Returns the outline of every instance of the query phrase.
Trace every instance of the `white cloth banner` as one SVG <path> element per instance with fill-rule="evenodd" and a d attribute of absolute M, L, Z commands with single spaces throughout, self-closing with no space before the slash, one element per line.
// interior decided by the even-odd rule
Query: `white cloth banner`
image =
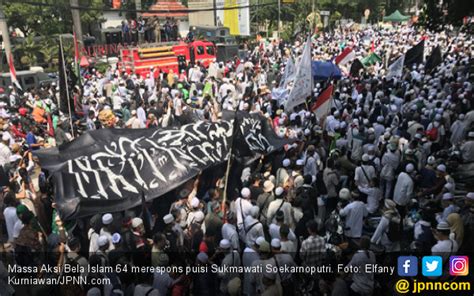
<path fill-rule="evenodd" d="M 294 107 L 304 103 L 306 98 L 311 95 L 313 87 L 313 82 L 311 62 L 311 48 L 312 46 L 310 37 L 308 37 L 307 41 L 304 48 L 302 56 L 297 68 L 293 87 L 291 91 L 287 102 L 285 108 L 286 111 L 292 111 Z"/>

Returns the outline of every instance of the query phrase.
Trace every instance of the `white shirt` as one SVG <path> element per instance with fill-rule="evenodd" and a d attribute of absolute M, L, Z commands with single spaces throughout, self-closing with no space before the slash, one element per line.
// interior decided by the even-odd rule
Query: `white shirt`
<path fill-rule="evenodd" d="M 401 206 L 405 206 L 409 201 L 413 195 L 413 191 L 414 183 L 412 179 L 406 172 L 403 172 L 399 174 L 395 187 L 393 199 L 396 204 Z"/>
<path fill-rule="evenodd" d="M 276 219 L 275 217 L 278 210 L 282 211 L 284 214 L 284 224 L 288 225 L 291 229 L 293 226 L 292 207 L 290 203 L 287 202 L 282 199 L 276 199 L 269 204 L 267 212 L 267 223 L 276 223 Z"/>
<path fill-rule="evenodd" d="M 144 126 L 145 126 L 147 118 L 146 119 L 146 114 L 144 109 L 142 108 L 144 107 L 138 107 L 137 110 L 137 116 L 140 121 L 141 121 L 143 127 Z"/>
<path fill-rule="evenodd" d="M 244 224 L 245 229 L 246 230 L 242 229 L 242 240 L 246 242 L 246 245 L 250 247 L 253 246 L 257 238 L 261 236 L 264 236 L 263 226 L 261 222 L 249 215 L 249 216 L 245 217 Z"/>
<path fill-rule="evenodd" d="M 250 201 L 240 197 L 236 199 L 234 204 L 236 217 L 237 219 L 237 224 L 239 227 L 243 224 L 244 220 L 243 219 L 249 214 L 250 210 L 252 207 L 252 205 Z"/>
<path fill-rule="evenodd" d="M 373 214 L 377 211 L 379 207 L 379 203 L 382 198 L 382 193 L 380 189 L 376 187 L 364 187 L 358 186 L 359 191 L 363 193 L 367 194 L 367 202 L 366 206 L 369 213 Z"/>
<path fill-rule="evenodd" d="M 363 222 L 364 217 L 368 215 L 367 209 L 364 203 L 360 201 L 353 201 L 347 205 L 340 211 L 340 215 L 345 217 L 345 235 L 351 238 L 360 238 L 362 234 Z"/>
<path fill-rule="evenodd" d="M 11 152 L 10 148 L 2 142 L 0 142 L 0 166 L 4 166 L 6 164 L 10 162 Z"/>
<path fill-rule="evenodd" d="M 229 223 L 225 223 L 222 227 L 222 238 L 230 241 L 231 245 L 234 250 L 238 250 L 239 248 L 239 237 L 235 225 Z"/>
<path fill-rule="evenodd" d="M 4 209 L 3 213 L 5 220 L 8 236 L 8 241 L 10 241 L 10 242 L 14 240 L 14 228 L 17 221 L 20 221 L 16 213 L 16 208 L 14 207 L 8 207 Z"/>
<path fill-rule="evenodd" d="M 354 178 L 358 186 L 368 187 L 369 183 L 376 175 L 375 169 L 373 166 L 369 165 L 361 165 L 355 169 L 355 176 Z"/>

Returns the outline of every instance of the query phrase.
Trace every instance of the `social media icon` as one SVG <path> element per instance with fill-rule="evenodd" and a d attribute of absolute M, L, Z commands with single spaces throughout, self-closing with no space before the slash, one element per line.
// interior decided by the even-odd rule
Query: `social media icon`
<path fill-rule="evenodd" d="M 418 273 L 418 264 L 417 257 L 413 256 L 401 256 L 399 257 L 398 258 L 398 275 L 401 276 L 416 276 Z"/>
<path fill-rule="evenodd" d="M 467 276 L 469 273 L 469 260 L 468 256 L 451 256 L 449 261 L 450 263 L 450 275 L 455 276 Z"/>
<path fill-rule="evenodd" d="M 424 256 L 422 259 L 422 272 L 423 276 L 430 276 L 434 277 L 443 275 L 442 274 L 442 257 L 438 256 Z"/>

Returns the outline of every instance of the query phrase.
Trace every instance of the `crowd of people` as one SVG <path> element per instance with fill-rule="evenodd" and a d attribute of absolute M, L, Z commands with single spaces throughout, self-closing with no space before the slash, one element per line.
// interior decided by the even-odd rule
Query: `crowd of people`
<path fill-rule="evenodd" d="M 140 17 L 137 19 L 131 19 L 122 21 L 121 26 L 121 44 L 125 45 L 138 44 L 140 39 L 140 35 L 142 35 L 144 41 L 152 43 L 157 42 L 167 42 L 179 40 L 180 36 L 178 26 L 179 21 L 173 18 L 167 18 L 164 22 L 157 17 L 152 17 L 144 18 Z"/>
<path fill-rule="evenodd" d="M 313 36 L 312 60 L 329 60 L 339 54 L 345 46 L 351 46 L 359 59 L 370 53 L 371 47 L 383 60 L 365 68 L 356 76 L 345 75 L 340 81 L 314 81 L 313 96 L 294 110 L 285 110 L 285 98 L 275 98 L 274 91 L 282 85 L 291 90 L 293 81 L 281 82 L 288 58 L 295 57 L 296 65 L 303 50 L 305 35 L 290 41 L 263 41 L 249 50 L 248 59 L 215 63 L 206 68 L 199 63 L 177 73 L 156 73 L 154 69 L 145 77 L 111 68 L 102 74 L 92 66 L 84 71 L 84 86 L 74 88 L 73 131 L 70 127 L 70 119 L 59 111 L 60 100 L 57 85 L 22 92 L 11 87 L 0 104 L 2 188 L 2 259 L 0 263 L 0 290 L 2 295 L 14 295 L 14 290 L 7 280 L 7 265 L 60 267 L 33 275 L 20 269 L 18 277 L 58 278 L 64 275 L 63 265 L 82 266 L 86 284 L 15 286 L 18 295 L 208 295 L 382 295 L 390 291 L 393 278 L 367 273 L 320 272 L 315 274 L 283 272 L 240 273 L 228 270 L 187 273 L 175 267 L 250 267 L 259 265 L 282 266 L 363 266 L 376 263 L 394 266 L 389 255 L 396 252 L 440 255 L 446 263 L 450 255 L 466 253 L 474 248 L 473 242 L 465 238 L 474 235 L 474 194 L 469 169 L 474 160 L 474 99 L 472 91 L 472 36 L 451 32 L 431 33 L 405 27 L 383 29 L 370 26 L 366 29 L 337 31 Z M 67 143 L 80 134 L 101 128 L 171 128 L 199 120 L 220 121 L 223 110 L 237 110 L 264 115 L 277 135 L 292 140 L 283 149 L 244 165 L 235 160 L 224 206 L 225 168 L 205 170 L 196 178 L 151 202 L 124 212 L 100 213 L 86 219 L 62 221 L 56 210 L 51 181 L 33 152 Z M 421 63 L 405 69 L 401 77 L 386 79 L 386 66 L 423 38 L 427 54 L 438 44 L 443 50 L 443 61 L 433 71 L 427 72 Z M 335 84 L 332 107 L 326 116 L 318 117 L 308 109 L 330 82 Z M 112 272 L 88 271 L 87 265 L 120 267 Z M 132 273 L 131 266 L 164 268 L 154 272 Z M 93 279 L 108 279 L 101 284 Z"/>

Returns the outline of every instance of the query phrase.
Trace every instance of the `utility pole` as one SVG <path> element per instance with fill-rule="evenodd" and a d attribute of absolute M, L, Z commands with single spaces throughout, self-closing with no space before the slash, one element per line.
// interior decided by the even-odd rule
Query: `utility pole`
<path fill-rule="evenodd" d="M 281 20 L 280 22 L 281 8 L 281 0 L 278 0 L 278 27 L 277 25 L 278 31 L 278 40 L 280 37 L 280 26 L 281 26 L 280 24 Z"/>
<path fill-rule="evenodd" d="M 79 1 L 77 0 L 70 0 L 70 3 L 74 30 L 78 42 L 79 52 L 81 52 L 83 44 L 83 38 L 81 22 L 79 9 L 77 8 L 79 5 Z"/>
<path fill-rule="evenodd" d="M 11 52 L 11 46 L 9 32 L 7 24 L 5 14 L 4 16 L 3 9 L 4 1 L 0 0 L 0 32 L 2 33 L 4 49 L 7 59 L 7 64 L 12 53 Z"/>

